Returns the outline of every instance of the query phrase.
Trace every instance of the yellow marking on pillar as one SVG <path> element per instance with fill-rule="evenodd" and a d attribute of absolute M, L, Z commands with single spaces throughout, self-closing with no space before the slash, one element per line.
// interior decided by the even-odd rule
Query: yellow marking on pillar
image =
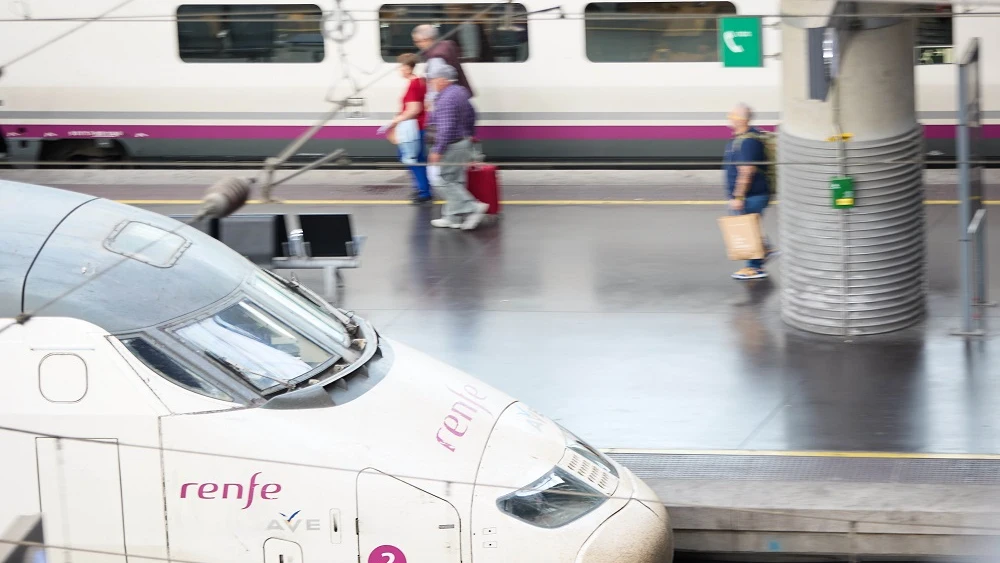
<path fill-rule="evenodd" d="M 827 138 L 827 142 L 847 141 L 854 137 L 852 133 L 844 133 L 839 135 L 835 135 Z"/>

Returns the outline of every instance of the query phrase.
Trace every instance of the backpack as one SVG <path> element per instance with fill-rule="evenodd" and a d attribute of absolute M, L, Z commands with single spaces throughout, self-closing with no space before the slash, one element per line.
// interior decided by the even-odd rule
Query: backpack
<path fill-rule="evenodd" d="M 777 193 L 777 167 L 775 163 L 777 162 L 777 137 L 775 133 L 751 129 L 734 140 L 734 151 L 739 151 L 740 144 L 744 138 L 755 138 L 763 144 L 765 158 L 768 162 L 767 169 L 767 178 L 770 192 L 772 195 Z"/>

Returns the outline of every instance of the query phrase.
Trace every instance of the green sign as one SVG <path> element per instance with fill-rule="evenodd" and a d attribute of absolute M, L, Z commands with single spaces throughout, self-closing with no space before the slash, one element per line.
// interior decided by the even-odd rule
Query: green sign
<path fill-rule="evenodd" d="M 915 49 L 917 50 L 916 60 L 918 65 L 949 64 L 953 63 L 953 48 L 950 46 L 919 46 Z"/>
<path fill-rule="evenodd" d="M 855 192 L 853 182 L 853 178 L 849 177 L 835 177 L 830 179 L 833 207 L 839 209 L 854 207 L 855 201 Z"/>
<path fill-rule="evenodd" d="M 761 28 L 761 17 L 731 17 L 720 19 L 719 28 L 719 49 L 724 67 L 763 67 Z"/>

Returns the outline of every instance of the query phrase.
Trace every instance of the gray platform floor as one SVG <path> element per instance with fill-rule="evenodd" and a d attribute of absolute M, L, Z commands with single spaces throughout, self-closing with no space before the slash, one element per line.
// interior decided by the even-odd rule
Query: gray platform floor
<path fill-rule="evenodd" d="M 917 328 L 893 335 L 850 341 L 798 333 L 784 326 L 778 314 L 782 256 L 769 267 L 772 279 L 748 284 L 728 278 L 737 265 L 726 260 L 716 221 L 725 209 L 708 201 L 720 198 L 706 173 L 700 204 L 669 203 L 669 185 L 622 181 L 587 185 L 585 198 L 616 199 L 626 189 L 646 185 L 659 200 L 612 206 L 561 203 L 567 182 L 548 186 L 562 190 L 558 198 L 546 197 L 543 182 L 509 185 L 548 203 L 508 205 L 499 224 L 471 232 L 432 229 L 429 225 L 438 208 L 380 204 L 252 206 L 245 211 L 351 212 L 356 232 L 369 237 L 361 268 L 346 272 L 342 305 L 370 318 L 385 335 L 428 352 L 527 402 L 601 448 L 664 450 L 785 450 L 1000 453 L 1000 340 L 995 329 L 986 340 L 969 343 L 948 333 L 958 327 L 956 208 L 948 204 L 927 206 L 929 265 L 928 319 Z M 50 175 L 41 181 L 120 199 L 160 199 L 144 205 L 163 214 L 188 213 L 207 185 L 175 180 L 103 182 L 91 179 L 54 181 Z M 1000 228 L 993 228 L 990 242 L 992 295 L 1000 296 Z M 319 271 L 296 272 L 314 288 L 322 288 Z M 366 190 L 360 182 L 337 184 L 353 196 Z M 774 234 L 780 208 L 768 215 L 765 226 Z M 996 326 L 1000 311 L 992 309 L 988 320 Z"/>

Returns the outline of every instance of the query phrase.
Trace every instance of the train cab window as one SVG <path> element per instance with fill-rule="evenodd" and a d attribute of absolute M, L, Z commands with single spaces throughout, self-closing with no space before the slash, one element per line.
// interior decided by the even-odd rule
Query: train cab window
<path fill-rule="evenodd" d="M 440 35 L 450 33 L 458 26 L 458 31 L 448 37 L 459 45 L 461 62 L 525 62 L 528 57 L 527 11 L 523 5 L 514 3 L 478 4 L 459 4 L 383 5 L 379 11 L 381 54 L 384 61 L 395 62 L 399 54 L 418 52 L 413 43 L 411 34 L 414 27 L 421 24 L 431 24 L 437 27 Z M 479 14 L 490 6 L 494 8 L 484 14 Z"/>
<path fill-rule="evenodd" d="M 121 340 L 122 344 L 149 368 L 168 380 L 190 391 L 216 399 L 233 402 L 234 399 L 178 363 L 166 354 L 143 338 L 128 338 Z"/>
<path fill-rule="evenodd" d="M 938 64 L 948 64 L 953 62 L 954 55 L 953 46 L 953 29 L 952 6 L 948 4 L 939 4 L 937 5 L 920 5 L 916 6 L 918 14 L 916 36 L 916 61 L 917 65 Z"/>
<path fill-rule="evenodd" d="M 199 5 L 181 5 L 177 11 L 177 27 L 180 58 L 186 63 L 313 63 L 322 61 L 325 57 L 324 38 L 321 31 L 322 11 L 317 5 Z"/>
<path fill-rule="evenodd" d="M 335 346 L 325 346 L 311 339 L 294 326 L 286 323 L 249 299 L 242 300 L 206 318 L 176 329 L 176 335 L 183 341 L 228 369 L 237 373 L 262 391 L 284 386 L 322 365 L 340 357 L 334 353 Z"/>
<path fill-rule="evenodd" d="M 717 16 L 738 13 L 731 2 L 594 2 L 587 5 L 584 11 L 586 51 L 589 61 L 603 63 L 644 62 L 718 62 Z"/>

